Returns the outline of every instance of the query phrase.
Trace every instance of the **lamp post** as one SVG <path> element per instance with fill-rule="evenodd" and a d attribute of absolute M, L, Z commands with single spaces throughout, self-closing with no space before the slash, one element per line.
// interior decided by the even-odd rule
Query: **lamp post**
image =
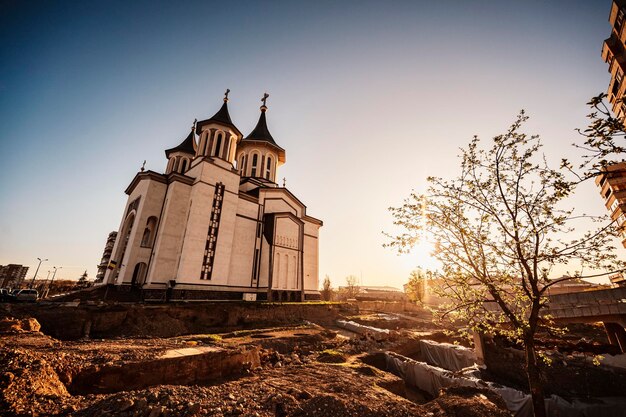
<path fill-rule="evenodd" d="M 48 259 L 44 259 L 42 260 L 41 258 L 37 258 L 39 261 L 39 263 L 35 273 L 31 281 L 29 288 L 32 289 L 34 284 L 34 282 L 41 264 L 43 262 L 48 261 Z"/>
<path fill-rule="evenodd" d="M 57 266 L 53 267 L 54 268 L 54 272 L 52 278 L 50 282 L 50 289 L 55 278 L 57 270 L 60 269 L 62 269 L 62 267 L 55 267 Z"/>

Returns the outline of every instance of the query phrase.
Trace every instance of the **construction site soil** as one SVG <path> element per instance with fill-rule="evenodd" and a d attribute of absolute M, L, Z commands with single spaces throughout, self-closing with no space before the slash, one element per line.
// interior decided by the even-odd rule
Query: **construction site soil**
<path fill-rule="evenodd" d="M 354 305 L 315 303 L 292 304 L 230 303 L 210 303 L 151 305 L 137 304 L 68 305 L 42 304 L 32 305 L 4 305 L 0 307 L 0 416 L 132 416 L 155 417 L 180 416 L 428 416 L 450 417 L 511 416 L 502 399 L 492 391 L 472 388 L 448 388 L 435 398 L 405 384 L 404 380 L 388 372 L 368 359 L 373 352 L 392 351 L 411 357 L 419 354 L 419 339 L 424 338 L 441 341 L 452 341 L 431 322 L 428 312 L 392 315 L 362 312 Z M 335 326 L 336 319 L 352 319 L 367 325 L 394 330 L 383 340 L 349 332 Z M 508 374 L 521 366 L 514 347 L 497 344 L 493 358 L 509 363 L 500 374 L 493 375 L 494 380 L 511 379 Z M 625 374 L 608 375 L 596 369 L 600 387 L 626 383 Z M 581 375 L 558 371 L 556 383 L 569 378 L 580 381 Z M 512 378 L 512 384 L 523 387 L 525 381 Z M 597 348 L 603 341 L 589 339 L 589 343 Z"/>

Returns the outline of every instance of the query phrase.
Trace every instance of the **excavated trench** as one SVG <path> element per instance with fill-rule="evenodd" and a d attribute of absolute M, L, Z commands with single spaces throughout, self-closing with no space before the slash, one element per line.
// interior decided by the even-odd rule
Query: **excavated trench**
<path fill-rule="evenodd" d="M 107 365 L 95 368 L 90 368 L 81 372 L 73 378 L 67 390 L 72 394 L 79 394 L 112 393 L 120 391 L 136 390 L 158 385 L 202 385 L 221 378 L 242 374 L 247 370 L 260 366 L 259 347 L 251 347 L 230 351 L 222 348 L 212 347 L 201 347 L 197 348 L 186 348 L 166 351 L 163 355 L 153 360 L 117 365 Z"/>
<path fill-rule="evenodd" d="M 87 368 L 75 375 L 67 385 L 68 391 L 72 394 L 102 394 L 141 389 L 159 385 L 202 385 L 226 378 L 230 378 L 246 375 L 248 371 L 261 366 L 261 348 L 286 354 L 295 351 L 310 351 L 318 348 L 320 343 L 325 340 L 319 333 L 318 329 L 312 328 L 307 332 L 299 327 L 300 333 L 294 334 L 287 330 L 273 331 L 228 338 L 224 346 L 202 346 L 171 349 L 166 351 L 158 357 L 141 361 Z M 198 337 L 188 337 L 196 341 L 202 340 L 202 335 Z"/>

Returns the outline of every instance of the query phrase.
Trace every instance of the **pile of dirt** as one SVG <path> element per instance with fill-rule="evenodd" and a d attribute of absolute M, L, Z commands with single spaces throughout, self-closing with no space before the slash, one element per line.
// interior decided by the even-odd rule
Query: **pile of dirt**
<path fill-rule="evenodd" d="M 0 334 L 12 334 L 24 332 L 38 332 L 41 327 L 39 323 L 36 319 L 32 318 L 28 318 L 20 319 L 12 317 L 5 317 L 0 320 Z"/>
<path fill-rule="evenodd" d="M 51 414 L 60 411 L 57 405 L 60 399 L 69 397 L 69 393 L 49 361 L 25 349 L 10 348 L 0 351 L 0 368 L 2 372 L 0 376 L 0 410 L 7 410 L 8 414 L 3 415 L 24 415 Z"/>
<path fill-rule="evenodd" d="M 440 396 L 428 403 L 423 407 L 434 417 L 452 416 L 463 417 L 511 417 L 512 414 L 509 412 L 503 399 L 497 394 L 490 390 L 465 387 L 456 387 L 443 390 Z"/>
<path fill-rule="evenodd" d="M 343 353 L 336 350 L 331 349 L 327 349 L 319 353 L 317 357 L 317 362 L 330 363 L 342 363 L 346 362 L 346 355 Z"/>

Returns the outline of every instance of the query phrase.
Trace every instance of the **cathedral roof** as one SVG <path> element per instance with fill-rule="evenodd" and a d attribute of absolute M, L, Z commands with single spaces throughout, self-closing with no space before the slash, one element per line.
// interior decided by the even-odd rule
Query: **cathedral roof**
<path fill-rule="evenodd" d="M 265 141 L 277 146 L 277 145 L 271 134 L 268 129 L 265 115 L 266 111 L 265 107 L 261 107 L 261 114 L 258 122 L 256 126 L 250 134 L 244 138 L 244 140 L 257 141 Z"/>
<path fill-rule="evenodd" d="M 169 157 L 169 154 L 175 152 L 181 152 L 191 154 L 195 154 L 196 150 L 195 135 L 195 130 L 193 126 L 188 136 L 177 146 L 173 148 L 165 150 L 166 157 Z"/>
<path fill-rule="evenodd" d="M 284 149 L 279 146 L 275 141 L 270 132 L 267 126 L 266 115 L 267 108 L 264 104 L 261 108 L 261 114 L 258 122 L 256 126 L 249 135 L 242 139 L 241 145 L 247 142 L 263 142 L 267 144 L 271 145 L 278 150 L 279 158 L 281 162 L 285 162 L 285 153 Z"/>
<path fill-rule="evenodd" d="M 217 113 L 210 118 L 205 120 L 199 121 L 197 124 L 197 128 L 198 130 L 203 126 L 210 123 L 218 123 L 226 126 L 232 128 L 238 135 L 242 136 L 241 132 L 237 128 L 233 123 L 230 117 L 227 104 L 228 99 L 226 97 L 223 104 Z"/>

